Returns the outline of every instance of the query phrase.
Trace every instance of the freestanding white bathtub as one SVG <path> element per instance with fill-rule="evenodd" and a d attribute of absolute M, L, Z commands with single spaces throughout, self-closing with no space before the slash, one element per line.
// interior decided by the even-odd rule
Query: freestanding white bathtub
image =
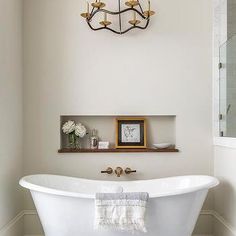
<path fill-rule="evenodd" d="M 209 189 L 219 184 L 216 178 L 208 176 L 184 176 L 159 179 L 136 181 L 114 182 L 92 180 L 50 175 L 33 175 L 25 177 L 20 180 L 20 185 L 30 190 L 35 204 L 46 236 L 129 236 L 133 233 L 123 232 L 97 232 L 93 230 L 94 212 L 94 201 L 95 193 L 100 191 L 101 186 L 112 184 L 122 186 L 125 192 L 148 192 L 150 196 L 148 204 L 146 219 L 147 231 L 146 236 L 191 236 L 199 214 Z"/>

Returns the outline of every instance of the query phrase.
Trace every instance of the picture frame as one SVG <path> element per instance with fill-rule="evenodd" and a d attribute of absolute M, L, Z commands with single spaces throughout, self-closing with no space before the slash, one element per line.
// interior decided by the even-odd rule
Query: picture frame
<path fill-rule="evenodd" d="M 146 127 L 146 120 L 145 118 L 135 117 L 118 117 L 120 118 L 116 118 L 116 147 L 117 149 L 121 148 L 134 149 L 138 148 L 143 149 L 147 148 Z"/>

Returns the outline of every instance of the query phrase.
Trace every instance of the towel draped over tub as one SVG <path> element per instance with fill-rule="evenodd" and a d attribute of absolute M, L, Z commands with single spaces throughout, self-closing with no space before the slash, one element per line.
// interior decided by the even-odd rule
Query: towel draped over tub
<path fill-rule="evenodd" d="M 147 202 L 149 197 L 148 193 L 142 192 L 135 193 L 97 193 L 95 201 L 95 230 L 111 230 L 130 231 L 134 231 L 147 232 L 145 225 L 145 214 Z"/>

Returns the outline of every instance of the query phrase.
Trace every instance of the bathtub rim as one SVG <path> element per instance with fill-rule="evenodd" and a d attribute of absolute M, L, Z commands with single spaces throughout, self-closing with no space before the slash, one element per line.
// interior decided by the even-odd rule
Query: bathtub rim
<path fill-rule="evenodd" d="M 187 188 L 164 193 L 164 194 L 157 193 L 149 194 L 149 197 L 152 198 L 165 197 L 185 194 L 194 192 L 202 190 L 208 190 L 215 187 L 220 183 L 218 179 L 216 177 L 205 175 L 190 175 L 176 176 L 163 178 L 159 178 L 143 180 L 120 181 L 95 180 L 94 179 L 80 178 L 60 175 L 46 174 L 34 174 L 36 175 L 31 175 L 25 176 L 19 180 L 19 185 L 31 191 L 35 191 L 50 194 L 62 196 L 71 197 L 90 199 L 95 199 L 95 194 L 82 193 L 60 190 L 38 185 L 37 184 L 33 184 L 26 180 L 27 179 L 34 176 L 47 176 L 62 177 L 79 180 L 86 181 L 100 182 L 107 183 L 116 183 L 128 182 L 139 183 L 147 181 L 157 180 L 167 180 L 172 178 L 191 177 L 202 177 L 209 178 L 210 181 L 205 184 L 199 185 L 200 186 L 191 187 Z"/>

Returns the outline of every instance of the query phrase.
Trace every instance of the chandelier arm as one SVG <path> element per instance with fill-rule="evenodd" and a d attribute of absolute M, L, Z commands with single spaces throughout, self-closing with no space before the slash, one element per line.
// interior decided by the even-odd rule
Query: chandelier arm
<path fill-rule="evenodd" d="M 93 7 L 90 14 L 92 15 L 94 11 L 95 7 Z"/>
<path fill-rule="evenodd" d="M 143 30 L 147 28 L 149 24 L 150 20 L 148 19 L 145 26 L 141 27 L 143 26 L 133 26 L 122 32 L 120 33 L 123 34 L 124 34 L 128 32 L 133 29 L 137 28 L 138 29 L 142 29 Z"/>
<path fill-rule="evenodd" d="M 139 0 L 137 0 L 138 2 L 138 4 L 140 8 L 142 15 L 144 12 Z"/>
<path fill-rule="evenodd" d="M 119 22 L 120 34 L 122 31 L 122 26 L 121 17 L 121 13 L 119 13 Z M 119 12 L 121 11 L 121 7 L 120 0 L 118 0 Z"/>
<path fill-rule="evenodd" d="M 91 25 L 89 21 L 87 21 L 87 22 L 89 26 L 92 30 L 97 31 L 105 29 L 113 32 L 114 33 L 121 35 L 120 34 L 122 33 L 115 30 L 111 29 L 113 28 L 107 27 L 103 27 L 95 28 Z"/>
<path fill-rule="evenodd" d="M 120 32 L 117 31 L 112 29 L 113 28 L 108 27 L 104 27 L 94 28 L 90 23 L 90 21 L 87 21 L 88 24 L 91 29 L 95 31 L 103 30 L 107 30 L 112 31 L 112 32 L 120 35 L 121 34 L 127 33 L 129 31 L 136 28 L 144 30 L 145 29 L 148 27 L 150 20 L 151 19 L 148 19 L 145 26 L 141 27 L 143 26 L 132 26 L 124 31 Z"/>
<path fill-rule="evenodd" d="M 147 20 L 148 18 L 149 20 L 149 17 L 147 18 L 139 11 L 137 9 L 133 8 L 127 8 L 121 11 L 115 12 L 114 12 L 103 9 L 98 9 L 96 10 L 92 13 L 91 14 L 89 18 L 86 19 L 90 21 L 97 13 L 102 12 L 107 13 L 112 15 L 116 15 L 124 13 L 128 11 L 134 11 L 142 17 L 142 18 Z"/>

